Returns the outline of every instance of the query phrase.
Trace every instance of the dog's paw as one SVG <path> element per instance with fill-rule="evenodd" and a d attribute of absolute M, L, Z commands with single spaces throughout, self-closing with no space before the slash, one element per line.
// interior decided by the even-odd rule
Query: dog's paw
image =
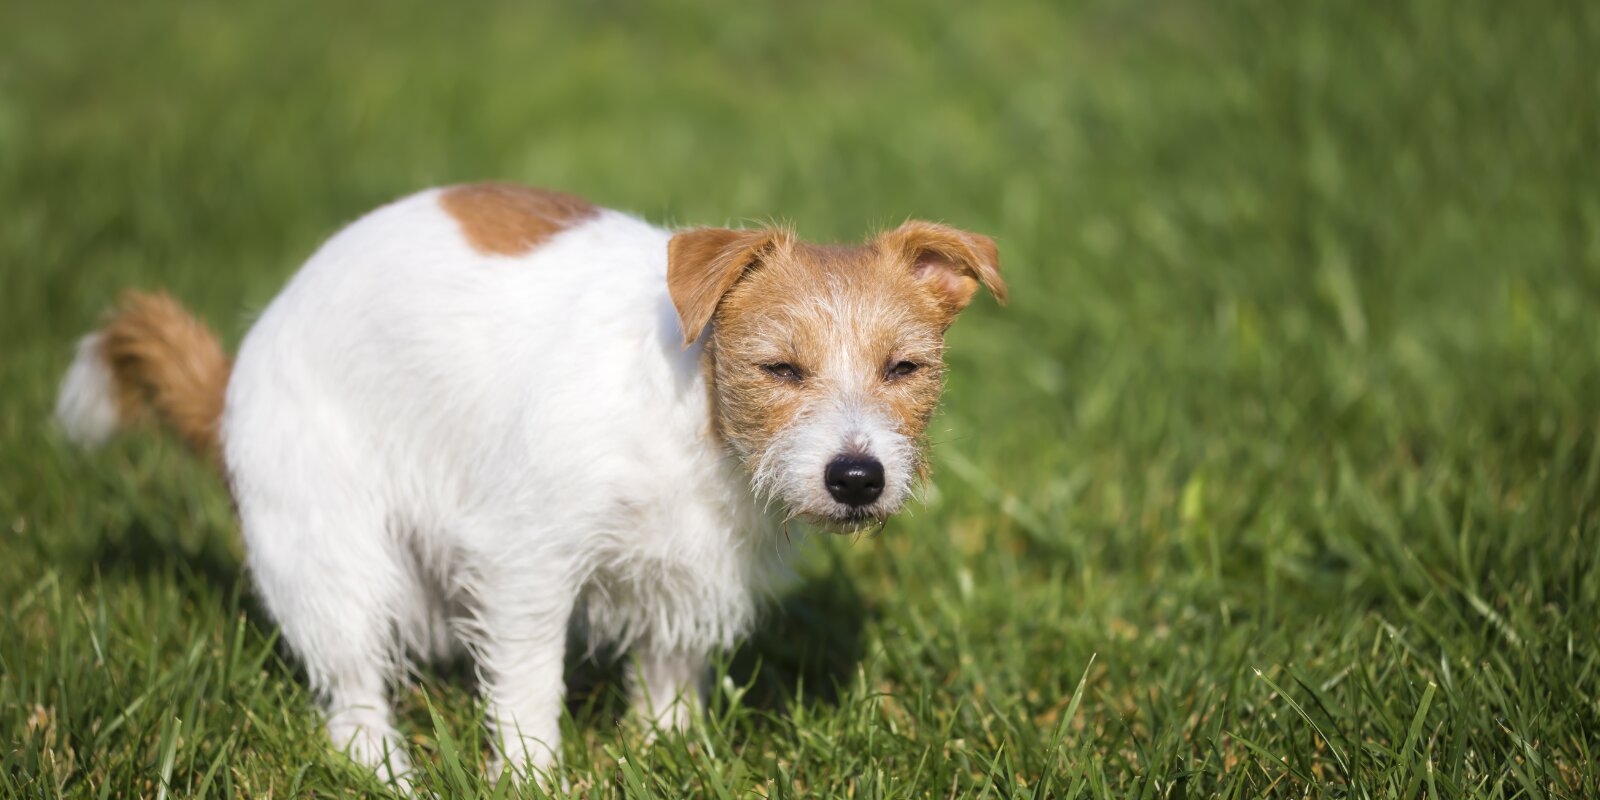
<path fill-rule="evenodd" d="M 535 763 L 536 759 L 528 759 L 525 752 L 522 759 L 513 761 L 499 754 L 493 757 L 487 768 L 487 779 L 493 785 L 506 778 L 518 785 L 534 785 L 553 795 L 563 796 L 568 793 L 570 786 L 565 776 L 561 775 L 556 763 L 550 759 L 545 759 L 543 763 Z"/>
<path fill-rule="evenodd" d="M 412 765 L 404 750 L 403 740 L 397 732 L 391 729 L 379 729 L 369 725 L 329 724 L 330 739 L 355 763 L 372 771 L 379 781 L 390 785 L 403 795 L 412 795 Z"/>

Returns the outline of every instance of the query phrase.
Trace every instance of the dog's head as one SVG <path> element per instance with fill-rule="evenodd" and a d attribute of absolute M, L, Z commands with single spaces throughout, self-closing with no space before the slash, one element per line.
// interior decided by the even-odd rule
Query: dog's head
<path fill-rule="evenodd" d="M 791 513 L 840 531 L 887 517 L 903 505 L 924 468 L 924 433 L 942 390 L 944 333 L 982 285 L 1003 301 L 1006 293 L 992 239 L 937 224 L 913 221 L 880 235 L 862 247 L 820 246 L 799 241 L 785 230 L 693 229 L 676 234 L 669 245 L 668 286 L 688 345 L 707 333 L 704 353 L 716 431 L 750 470 L 757 495 L 783 504 Z"/>

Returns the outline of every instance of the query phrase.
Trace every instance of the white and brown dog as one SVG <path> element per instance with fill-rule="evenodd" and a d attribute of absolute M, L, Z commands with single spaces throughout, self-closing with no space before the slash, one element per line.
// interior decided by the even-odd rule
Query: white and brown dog
<path fill-rule="evenodd" d="M 943 333 L 981 285 L 1005 299 L 992 240 L 938 224 L 911 221 L 860 246 L 817 246 L 781 230 L 690 229 L 674 233 L 568 195 L 503 184 L 476 184 L 424 191 L 373 212 L 333 237 L 304 265 L 253 325 L 232 365 L 212 334 L 163 294 L 130 294 L 104 329 L 85 338 L 62 386 L 56 417 L 74 439 L 94 445 L 147 407 L 221 464 L 233 492 L 258 594 L 325 702 L 329 734 L 356 759 L 401 778 L 408 769 L 385 694 L 409 662 L 467 648 L 479 665 L 503 766 L 546 771 L 558 757 L 568 623 L 633 654 L 635 705 L 662 727 L 683 727 L 697 708 L 707 656 L 744 633 L 789 541 L 781 523 L 796 517 L 830 530 L 852 530 L 882 519 L 904 505 L 923 469 L 924 430 L 941 394 Z"/>

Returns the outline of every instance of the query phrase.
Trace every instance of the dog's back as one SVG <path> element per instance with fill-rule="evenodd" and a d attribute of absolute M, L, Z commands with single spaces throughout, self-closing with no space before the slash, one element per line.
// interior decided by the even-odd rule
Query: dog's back
<path fill-rule="evenodd" d="M 616 489 L 597 485 L 596 475 L 616 474 L 638 489 L 642 481 L 625 475 L 632 462 L 649 460 L 636 443 L 671 437 L 674 413 L 685 400 L 703 407 L 703 398 L 685 395 L 696 376 L 694 354 L 681 352 L 665 284 L 665 233 L 615 211 L 598 211 L 520 253 L 480 252 L 440 201 L 449 192 L 434 189 L 376 211 L 327 242 L 262 314 L 241 345 L 221 431 L 229 468 L 238 482 L 258 457 L 255 440 L 294 440 L 323 427 L 357 481 L 382 480 L 393 504 L 455 505 L 445 511 L 454 517 L 486 492 L 535 491 L 581 502 Z M 586 480 L 559 493 L 535 487 L 555 488 L 581 472 Z M 603 471 L 577 460 L 619 460 Z M 519 486 L 495 486 L 514 467 Z M 253 488 L 239 481 L 234 488 L 244 495 Z"/>

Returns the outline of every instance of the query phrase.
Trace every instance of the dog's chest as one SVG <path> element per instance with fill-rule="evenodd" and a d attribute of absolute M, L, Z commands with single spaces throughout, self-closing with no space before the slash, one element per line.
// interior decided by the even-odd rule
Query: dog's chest
<path fill-rule="evenodd" d="M 730 496 L 726 505 L 702 492 L 681 492 L 669 503 L 634 516 L 635 527 L 609 532 L 594 553 L 580 602 L 580 616 L 593 643 L 605 642 L 627 647 L 640 644 L 672 649 L 727 647 L 747 632 L 755 617 L 757 606 L 772 584 L 786 546 L 781 536 L 773 537 L 767 522 L 748 500 Z"/>

